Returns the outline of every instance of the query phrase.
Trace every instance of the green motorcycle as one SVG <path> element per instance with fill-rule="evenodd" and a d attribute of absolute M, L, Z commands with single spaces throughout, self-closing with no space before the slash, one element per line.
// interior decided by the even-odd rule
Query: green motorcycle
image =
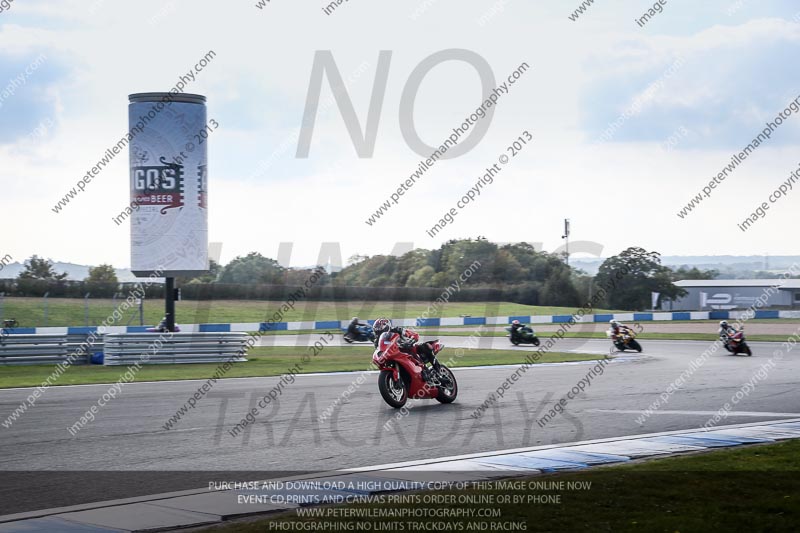
<path fill-rule="evenodd" d="M 540 340 L 535 334 L 534 330 L 529 326 L 523 326 L 515 330 L 511 327 L 505 328 L 509 333 L 510 340 L 513 345 L 526 344 L 531 344 L 535 346 L 540 346 Z"/>

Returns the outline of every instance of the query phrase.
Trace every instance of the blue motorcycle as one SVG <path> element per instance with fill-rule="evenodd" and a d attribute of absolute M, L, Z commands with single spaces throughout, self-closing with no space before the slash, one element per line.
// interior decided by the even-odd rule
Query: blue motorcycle
<path fill-rule="evenodd" d="M 368 325 L 356 327 L 356 334 L 352 335 L 348 333 L 348 328 L 343 328 L 344 333 L 343 338 L 347 343 L 362 342 L 368 342 L 375 343 L 376 337 L 373 328 Z"/>

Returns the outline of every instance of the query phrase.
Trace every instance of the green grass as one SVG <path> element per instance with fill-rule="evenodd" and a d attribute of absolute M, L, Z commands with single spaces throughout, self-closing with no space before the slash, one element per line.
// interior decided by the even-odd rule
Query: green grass
<path fill-rule="evenodd" d="M 226 378 L 272 376 L 280 375 L 300 362 L 303 355 L 313 356 L 300 373 L 352 371 L 365 370 L 371 365 L 372 345 L 343 347 L 327 346 L 316 356 L 305 347 L 254 347 L 248 352 L 248 362 L 235 364 L 225 376 Z M 143 366 L 136 376 L 134 381 L 151 381 L 205 379 L 213 375 L 219 365 L 210 364 L 164 364 Z M 116 382 L 128 367 L 108 367 L 96 365 L 79 365 L 70 367 L 59 379 L 56 385 L 68 385 Z M 516 350 L 465 349 L 462 356 L 455 358 L 456 363 L 453 367 L 512 364 L 522 363 L 527 352 Z M 27 366 L 0 366 L 0 388 L 39 386 L 54 369 L 49 365 L 31 365 Z M 537 363 L 595 360 L 598 355 L 553 352 L 543 356 Z M 446 362 L 457 354 L 456 349 L 446 349 L 440 356 L 440 361 Z"/>
<path fill-rule="evenodd" d="M 491 497 L 496 500 L 507 495 L 536 496 L 559 495 L 560 503 L 496 503 L 492 504 L 442 503 L 435 504 L 395 503 L 351 504 L 349 508 L 392 509 L 435 508 L 465 509 L 500 508 L 501 518 L 444 518 L 451 531 L 479 531 L 483 529 L 467 527 L 469 523 L 527 524 L 527 532 L 687 532 L 745 531 L 796 532 L 800 521 L 800 441 L 794 440 L 765 446 L 755 446 L 645 461 L 636 464 L 597 468 L 575 473 L 542 476 L 521 480 L 528 482 L 590 482 L 589 488 L 582 490 L 500 490 L 495 483 L 461 491 L 437 491 L 436 496 Z M 292 523 L 304 522 L 300 528 L 323 521 L 341 524 L 355 520 L 372 522 L 373 527 L 388 520 L 404 524 L 404 531 L 415 531 L 414 524 L 420 518 L 302 518 L 291 512 L 256 521 L 236 522 L 203 530 L 224 533 L 253 533 L 280 529 L 276 522 L 285 522 L 288 530 Z M 345 531 L 335 527 L 316 531 Z"/>
<path fill-rule="evenodd" d="M 394 318 L 415 318 L 426 312 L 431 302 L 424 301 L 400 302 L 318 302 L 304 301 L 296 304 L 294 309 L 287 312 L 281 321 L 348 320 L 356 314 L 363 320 L 383 316 Z M 177 323 L 243 323 L 264 321 L 283 306 L 284 301 L 231 300 L 201 301 L 184 300 L 176 303 Z M 3 300 L 2 318 L 15 318 L 22 327 L 69 326 L 80 326 L 86 323 L 83 299 L 59 298 L 49 298 L 46 321 L 43 298 L 7 297 Z M 576 312 L 576 308 L 544 306 L 531 306 L 505 302 L 452 302 L 441 307 L 438 313 L 430 313 L 431 318 L 467 315 L 479 317 L 485 316 L 570 315 Z M 100 299 L 89 299 L 89 325 L 100 325 L 123 300 Z M 144 306 L 144 323 L 150 325 L 157 323 L 163 316 L 163 301 L 158 299 L 147 299 Z M 115 325 L 139 325 L 138 308 L 130 308 Z M 798 319 L 752 319 L 748 323 L 800 322 Z M 715 323 L 719 321 L 674 321 L 673 323 Z M 613 313 L 613 310 L 597 309 L 595 313 Z"/>
<path fill-rule="evenodd" d="M 282 317 L 280 321 L 348 320 L 355 315 L 363 320 L 383 316 L 394 318 L 415 318 L 426 312 L 431 303 L 426 301 L 398 302 L 324 302 L 300 301 Z M 184 301 L 176 302 L 176 315 L 178 323 L 243 323 L 264 321 L 283 306 L 284 301 L 229 300 L 205 301 Z M 84 301 L 80 299 L 49 298 L 47 321 L 44 316 L 43 298 L 5 297 L 1 316 L 6 319 L 15 318 L 22 327 L 71 326 L 85 325 Z M 470 303 L 452 302 L 441 307 L 438 313 L 430 313 L 428 317 L 491 316 L 572 314 L 578 309 L 564 307 L 530 306 L 505 302 L 482 302 Z M 98 325 L 114 312 L 115 304 L 111 299 L 89 299 L 89 325 Z M 155 324 L 163 317 L 163 300 L 147 299 L 144 306 L 144 324 Z M 114 325 L 139 325 L 138 308 L 128 310 L 123 319 Z M 117 300 L 116 305 L 120 305 L 123 300 Z M 603 310 L 597 312 L 612 312 Z"/>

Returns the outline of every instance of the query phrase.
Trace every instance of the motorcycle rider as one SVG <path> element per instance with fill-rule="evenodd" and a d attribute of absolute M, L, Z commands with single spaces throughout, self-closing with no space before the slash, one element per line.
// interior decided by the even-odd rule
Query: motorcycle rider
<path fill-rule="evenodd" d="M 416 353 L 422 361 L 424 366 L 422 372 L 422 378 L 429 382 L 431 375 L 431 369 L 427 366 L 429 362 L 434 369 L 438 369 L 439 363 L 435 356 L 431 347 L 427 343 L 417 344 L 420 337 L 418 333 L 408 328 L 404 328 L 399 326 L 393 327 L 390 319 L 386 318 L 379 318 L 374 321 L 373 328 L 376 336 L 375 345 L 377 347 L 379 338 L 383 332 L 389 332 L 399 334 L 398 347 L 400 351 L 407 354 L 414 355 L 414 347 L 416 344 Z"/>
<path fill-rule="evenodd" d="M 722 320 L 719 324 L 719 336 L 721 340 L 727 347 L 730 337 L 739 332 L 736 329 L 729 325 L 726 320 Z"/>
<path fill-rule="evenodd" d="M 352 319 L 348 326 L 346 334 L 349 338 L 353 339 L 357 339 L 359 335 L 358 326 L 366 326 L 369 324 L 360 323 L 358 317 L 352 317 Z"/>
<path fill-rule="evenodd" d="M 513 320 L 511 326 L 511 337 L 513 338 L 522 336 L 521 330 L 526 326 L 518 320 Z"/>
<path fill-rule="evenodd" d="M 616 342 L 621 335 L 630 328 L 618 322 L 614 318 L 608 323 L 610 324 L 611 338 L 612 342 Z"/>
<path fill-rule="evenodd" d="M 157 324 L 155 328 L 156 332 L 158 332 L 163 333 L 168 331 L 167 326 L 167 318 L 165 315 L 158 324 Z"/>

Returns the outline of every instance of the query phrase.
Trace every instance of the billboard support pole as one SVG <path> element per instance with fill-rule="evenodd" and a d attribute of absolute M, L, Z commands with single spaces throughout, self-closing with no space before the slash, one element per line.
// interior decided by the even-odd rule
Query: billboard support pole
<path fill-rule="evenodd" d="M 174 285 L 175 277 L 165 277 L 165 309 L 166 327 L 169 332 L 175 332 L 175 289 Z"/>

